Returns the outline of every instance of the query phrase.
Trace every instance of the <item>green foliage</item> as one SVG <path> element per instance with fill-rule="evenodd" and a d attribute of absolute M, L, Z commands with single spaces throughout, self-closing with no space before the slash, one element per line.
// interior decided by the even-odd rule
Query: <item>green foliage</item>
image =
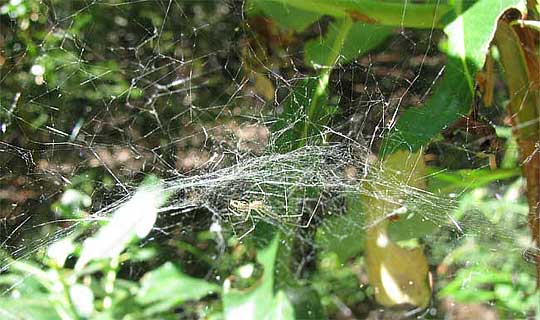
<path fill-rule="evenodd" d="M 208 295 L 219 293 L 221 288 L 217 285 L 203 280 L 190 277 L 179 270 L 170 262 L 168 262 L 158 268 L 147 273 L 143 277 L 140 282 L 141 286 L 136 297 L 136 301 L 145 307 L 144 316 L 150 316 L 164 312 L 189 300 L 198 300 Z"/>
<path fill-rule="evenodd" d="M 517 199 L 522 181 L 519 179 L 510 185 L 500 199 L 494 199 L 490 185 L 486 185 L 472 189 L 461 197 L 459 208 L 451 214 L 457 223 L 474 228 L 481 220 L 488 224 L 493 233 L 482 233 L 471 235 L 458 239 L 458 245 L 449 253 L 443 257 L 439 257 L 439 247 L 434 253 L 434 257 L 441 259 L 442 270 L 455 270 L 456 275 L 450 279 L 442 281 L 439 285 L 441 289 L 438 294 L 441 298 L 449 297 L 458 302 L 469 303 L 490 303 L 496 306 L 501 313 L 502 317 L 523 317 L 530 311 L 534 311 L 538 300 L 537 294 L 528 294 L 534 291 L 533 266 L 524 261 L 522 254 L 519 250 L 505 250 L 499 237 L 512 237 L 512 241 L 520 246 L 527 246 L 529 241 L 526 227 L 523 223 L 527 215 L 528 209 L 525 199 Z M 447 182 L 449 190 L 453 182 Z M 457 181 L 457 186 L 463 183 Z M 475 262 L 471 263 L 473 256 Z"/>
<path fill-rule="evenodd" d="M 37 11 L 39 8 L 35 2 L 26 0 L 18 0 L 14 1 L 12 0 L 0 6 L 0 15 L 7 15 L 13 19 L 22 19 L 19 21 L 25 21 L 23 26 L 30 22 L 28 20 L 32 11 Z"/>
<path fill-rule="evenodd" d="M 85 223 L 69 237 L 64 238 L 50 245 L 47 249 L 47 256 L 44 261 L 47 271 L 42 271 L 42 267 L 25 261 L 12 261 L 13 272 L 1 278 L 2 285 L 12 286 L 18 282 L 25 282 L 24 286 L 18 286 L 10 293 L 11 297 L 0 297 L 0 309 L 8 317 L 32 319 L 42 312 L 42 308 L 48 308 L 44 315 L 51 319 L 89 317 L 114 311 L 111 304 L 124 300 L 128 292 L 121 289 L 124 285 L 119 284 L 113 293 L 120 260 L 130 256 L 120 257 L 134 237 L 144 238 L 153 227 L 159 206 L 165 197 L 156 177 L 149 177 L 131 199 L 116 210 L 109 221 L 92 237 L 88 238 L 81 244 L 73 240 L 91 224 Z M 149 289 L 150 285 L 178 281 L 185 287 L 180 296 L 175 296 L 173 301 L 163 301 L 158 305 L 145 311 L 155 313 L 166 310 L 170 307 L 189 299 L 195 299 L 205 295 L 199 292 L 212 290 L 216 291 L 220 288 L 210 284 L 206 288 L 201 285 L 204 281 L 190 278 L 179 272 L 174 273 L 171 266 L 167 265 L 160 269 L 154 270 L 141 280 L 141 288 L 137 289 L 135 284 L 128 282 L 130 290 L 136 289 L 140 291 L 137 296 L 137 301 L 143 306 L 157 301 L 155 291 Z M 80 206 L 88 206 L 86 197 L 72 190 L 67 190 L 63 198 L 71 199 L 60 202 L 63 211 L 72 208 L 74 212 L 67 216 L 74 216 L 78 211 Z M 94 286 L 88 286 L 88 276 L 102 271 L 107 274 L 106 280 L 100 283 L 96 277 Z M 77 262 L 74 269 L 65 266 L 67 259 L 73 255 L 77 256 Z M 6 302 L 11 300 L 15 301 L 15 305 L 24 304 L 24 308 L 13 307 Z M 28 274 L 33 275 L 32 281 L 23 281 Z M 95 298 L 102 299 L 101 306 Z M 185 288 L 191 288 L 191 292 Z"/>
<path fill-rule="evenodd" d="M 321 81 L 317 78 L 310 78 L 302 81 L 294 87 L 283 103 L 283 110 L 279 117 L 275 122 L 272 131 L 276 133 L 276 137 L 275 147 L 282 151 L 293 150 L 299 146 L 317 143 L 321 143 L 324 139 L 322 127 L 330 122 L 332 117 L 337 111 L 337 106 L 328 105 L 328 96 L 325 89 L 321 94 L 317 91 Z"/>
<path fill-rule="evenodd" d="M 59 201 L 52 205 L 52 209 L 55 213 L 61 217 L 66 218 L 79 218 L 83 216 L 84 212 L 83 210 L 91 205 L 91 198 L 86 194 L 75 189 L 67 189 L 62 195 Z"/>
<path fill-rule="evenodd" d="M 57 312 L 52 308 L 49 301 L 51 295 L 47 293 L 38 294 L 40 293 L 33 291 L 29 298 L 13 299 L 0 299 L 0 310 L 2 310 L 2 314 L 8 319 L 34 319 L 53 320 L 60 319 Z"/>
<path fill-rule="evenodd" d="M 440 169 L 434 168 L 431 169 L 432 173 L 436 173 L 430 179 L 430 185 L 432 189 L 442 193 L 448 193 L 463 190 L 470 190 L 482 187 L 495 182 L 502 180 L 510 179 L 518 177 L 521 173 L 519 168 L 502 169 L 497 169 L 493 170 L 489 169 L 477 169 L 473 170 L 469 169 L 465 169 L 453 171 L 440 172 Z"/>
<path fill-rule="evenodd" d="M 257 261 L 263 266 L 264 270 L 263 274 L 258 284 L 254 287 L 246 291 L 232 288 L 230 282 L 225 282 L 225 286 L 223 295 L 224 315 L 225 319 L 238 319 L 242 318 L 249 319 L 294 319 L 294 311 L 292 306 L 284 292 L 280 291 L 274 294 L 274 270 L 279 242 L 279 236 L 276 236 L 267 247 L 260 250 L 257 254 Z"/>
<path fill-rule="evenodd" d="M 148 272 L 137 282 L 118 279 L 119 261 L 138 260 L 146 260 L 144 250 L 136 247 L 128 248 L 127 240 L 135 234 L 139 237 L 144 237 L 147 233 L 149 225 L 138 231 L 134 221 L 140 222 L 141 216 L 125 216 L 123 212 L 133 212 L 147 202 L 146 206 L 155 204 L 152 199 L 160 199 L 158 194 L 148 198 L 146 193 L 155 191 L 156 183 L 141 187 L 134 197 L 119 208 L 108 223 L 100 228 L 96 235 L 84 241 L 82 245 L 75 243 L 68 237 L 51 245 L 48 249 L 48 258 L 44 260 L 45 266 L 39 266 L 30 262 L 12 261 L 10 273 L 0 276 L 0 285 L 10 287 L 20 282 L 10 293 L 10 296 L 0 297 L 0 312 L 8 318 L 25 319 L 64 319 L 95 318 L 105 319 L 122 317 L 167 318 L 174 309 L 189 302 L 198 301 L 208 296 L 223 296 L 223 317 L 233 319 L 240 317 L 272 319 L 295 319 L 294 307 L 283 290 L 277 291 L 274 295 L 274 275 L 279 236 L 274 237 L 268 246 L 259 250 L 257 254 L 257 262 L 264 268 L 262 277 L 248 289 L 235 288 L 229 279 L 224 282 L 224 290 L 217 284 L 187 275 L 170 261 Z M 248 264 L 239 269 L 238 277 L 247 278 L 252 277 L 253 265 Z M 77 256 L 77 263 L 73 269 L 64 265 L 68 256 Z M 99 279 L 100 271 L 107 276 L 103 279 Z M 151 216 L 151 210 L 142 210 Z M 104 235 L 110 238 L 105 241 Z M 121 239 L 115 235 L 123 235 Z M 118 225 L 116 221 L 124 222 Z M 114 228 L 114 233 L 108 232 Z"/>
<path fill-rule="evenodd" d="M 456 121 L 459 117 L 468 113 L 471 107 L 474 95 L 475 74 L 483 67 L 488 51 L 489 45 L 493 38 L 499 17 L 507 10 L 512 7 L 523 8 L 524 2 L 520 0 L 514 0 L 502 1 L 500 5 L 496 6 L 490 0 L 482 0 L 469 7 L 466 1 L 457 1 L 452 19 L 448 19 L 444 30 L 448 37 L 447 61 L 443 78 L 435 88 L 432 96 L 424 106 L 419 108 L 409 108 L 399 119 L 385 140 L 382 153 L 391 153 L 398 149 L 407 149 L 416 150 L 427 143 L 444 128 Z"/>
<path fill-rule="evenodd" d="M 361 1 L 339 0 L 316 0 L 312 1 L 296 0 L 288 0 L 287 5 L 294 8 L 321 15 L 329 15 L 339 19 L 347 17 L 351 17 L 371 23 L 376 24 L 399 27 L 424 28 L 440 27 L 444 18 L 451 13 L 452 8 L 449 4 L 415 3 L 388 1 L 366 0 Z M 283 3 L 283 0 L 270 0 L 270 2 Z"/>
<path fill-rule="evenodd" d="M 351 306 L 373 303 L 371 289 L 363 286 L 363 260 L 365 213 L 357 196 L 353 194 L 345 205 L 347 212 L 324 212 L 324 228 L 317 228 L 311 235 L 318 256 L 316 265 L 304 279 L 289 279 L 296 244 L 270 225 L 260 224 L 254 233 L 270 241 L 260 248 L 251 241 L 220 240 L 221 250 L 219 259 L 213 251 L 218 236 L 208 231 L 192 231 L 193 244 L 183 239 L 172 241 L 161 248 L 140 245 L 157 227 L 159 209 L 168 196 L 157 178 L 148 179 L 130 199 L 101 222 L 88 217 L 97 180 L 107 188 L 113 179 L 92 169 L 72 177 L 69 186 L 51 208 L 58 217 L 80 221 L 66 236 L 36 253 L 43 258 L 40 265 L 28 259 L 9 260 L 9 272 L 0 274 L 0 287 L 6 293 L 0 297 L 0 314 L 7 319 L 174 319 L 180 316 L 216 319 L 318 319 L 339 314 L 341 305 Z M 336 0 L 251 0 L 246 3 L 249 15 L 262 15 L 274 21 L 279 28 L 293 30 L 296 34 L 309 33 L 309 28 L 322 19 L 330 19 L 320 35 L 301 43 L 304 67 L 314 74 L 296 82 L 280 105 L 283 109 L 273 122 L 271 152 L 287 152 L 306 145 L 328 143 L 325 127 L 332 127 L 339 114 L 340 97 L 331 92 L 330 76 L 336 65 L 345 65 L 381 46 L 399 28 L 443 29 L 448 38 L 440 43 L 447 57 L 442 80 L 437 82 L 430 99 L 422 107 L 409 107 L 401 117 L 392 120 L 393 127 L 383 141 L 382 156 L 400 149 L 418 150 L 461 116 L 469 112 L 475 93 L 475 76 L 482 67 L 499 18 L 509 7 L 523 10 L 524 0 L 501 0 L 496 7 L 491 0 L 412 3 L 370 0 L 360 1 Z M 0 15 L 16 21 L 18 32 L 8 34 L 2 56 L 15 57 L 25 51 L 24 60 L 5 62 L 15 76 L 7 78 L 0 93 L 0 125 L 2 133 L 16 130 L 13 119 L 21 119 L 22 126 L 36 134 L 46 126 L 65 133 L 70 143 L 75 143 L 80 132 L 89 127 L 100 112 L 95 106 L 103 104 L 103 110 L 114 113 L 111 103 L 120 97 L 139 102 L 156 93 L 148 87 L 133 86 L 130 75 L 124 74 L 131 62 L 79 51 L 77 38 L 94 41 L 105 48 L 113 41 L 127 41 L 127 47 L 137 45 L 126 39 L 95 39 L 107 30 L 117 27 L 129 33 L 110 17 L 89 11 L 74 16 L 72 23 L 51 33 L 44 32 L 47 19 L 38 1 L 11 1 L 0 6 Z M 519 175 L 517 157 L 509 130 L 500 129 L 498 134 L 508 139 L 502 169 L 491 170 L 480 168 L 451 171 L 433 167 L 428 175 L 430 192 L 456 195 L 459 208 L 454 212 L 423 212 L 421 207 L 401 216 L 388 227 L 391 240 L 429 241 L 442 233 L 450 243 L 433 245 L 433 255 L 455 274 L 438 283 L 438 299 L 450 298 L 463 303 L 479 302 L 495 304 L 503 316 L 523 317 L 536 306 L 538 296 L 523 294 L 533 290 L 531 266 L 525 264 L 519 252 L 508 252 L 495 244 L 499 233 L 459 237 L 438 227 L 437 222 L 448 216 L 459 225 L 478 216 L 496 229 L 503 225 L 514 234 L 524 235 L 516 240 L 522 248 L 527 241 L 524 222 L 527 212 L 525 201 L 518 197 L 520 183 L 508 184 Z M 159 26 L 165 24 L 162 14 L 151 10 L 133 11 L 128 13 Z M 176 50 L 174 34 L 164 32 L 149 49 Z M 144 124 L 147 119 L 169 115 L 168 102 L 156 104 L 158 110 L 144 111 L 137 120 Z M 179 252 L 195 261 L 196 267 L 186 268 L 183 260 L 173 261 L 170 257 Z M 157 83 L 170 72 L 157 70 L 147 81 Z M 21 96 L 26 91 L 36 92 L 47 104 Z M 62 112 L 53 117 L 43 107 L 62 105 Z M 493 200 L 496 183 L 503 184 L 502 200 Z M 130 111 L 121 110 L 119 117 L 130 117 Z M 126 266 L 145 271 L 133 274 Z M 200 118 L 216 119 L 210 112 Z M 471 266 L 469 257 L 475 257 L 477 262 Z M 208 268 L 216 272 L 202 275 Z M 526 25 L 537 28 L 533 20 Z M 292 212 L 298 204 L 289 204 Z M 163 263 L 163 253 L 170 260 Z M 322 190 L 309 190 L 315 195 Z M 195 62 L 195 70 L 203 70 Z M 156 146 L 167 144 L 158 140 Z"/>
<path fill-rule="evenodd" d="M 414 208 L 413 204 L 414 211 L 408 212 L 405 214 L 401 215 L 399 219 L 388 225 L 388 231 L 390 238 L 394 241 L 400 241 L 419 238 L 431 234 L 436 230 L 438 226 L 436 222 L 426 218 L 426 214 L 429 214 L 429 208 Z M 436 214 L 444 215 L 446 212 L 437 212 Z M 405 204 L 406 208 L 407 204 Z"/>
<path fill-rule="evenodd" d="M 157 218 L 158 210 L 167 198 L 158 180 L 151 175 L 129 201 L 122 205 L 113 215 L 110 221 L 93 236 L 84 241 L 79 258 L 77 262 L 76 269 L 82 268 L 93 259 L 116 258 L 134 238 L 144 239 L 151 231 Z"/>
<path fill-rule="evenodd" d="M 318 271 L 312 280 L 313 286 L 318 292 L 322 304 L 328 314 L 334 314 L 340 306 L 336 301 L 339 301 L 348 306 L 357 305 L 368 302 L 372 295 L 371 288 L 359 286 L 357 277 L 360 271 L 359 268 L 364 265 L 363 258 L 349 259 L 346 261 L 333 252 L 322 252 L 318 261 Z M 325 317 L 321 315 L 311 317 L 317 319 Z"/>
<path fill-rule="evenodd" d="M 336 64 L 349 62 L 360 56 L 365 54 L 379 45 L 391 35 L 392 27 L 370 25 L 359 22 L 355 23 L 348 17 L 344 17 L 330 24 L 325 35 L 320 38 L 306 42 L 304 47 L 306 64 L 322 70 L 318 77 L 307 79 L 298 84 L 283 103 L 283 110 L 271 131 L 278 132 L 277 146 L 288 145 L 285 150 L 295 149 L 294 143 L 298 142 L 300 146 L 325 142 L 324 136 L 319 136 L 320 128 L 328 124 L 337 111 L 337 107 L 329 102 L 328 89 L 329 76 L 332 69 Z M 255 7 L 251 11 L 256 13 L 260 11 L 277 22 L 280 26 L 298 31 L 302 31 L 326 13 L 323 9 L 318 13 L 303 7 L 296 7 L 287 2 L 278 0 L 274 1 L 256 1 L 248 2 Z"/>
<path fill-rule="evenodd" d="M 327 228 L 317 230 L 315 241 L 320 248 L 323 254 L 331 253 L 336 254 L 339 260 L 343 263 L 362 252 L 364 245 L 364 230 L 358 230 L 358 225 L 364 225 L 365 221 L 365 214 L 360 200 L 357 196 L 352 196 L 347 199 L 347 211 L 345 215 L 341 216 L 331 216 L 327 218 Z"/>
<path fill-rule="evenodd" d="M 340 63 L 348 63 L 355 60 L 357 57 L 365 55 L 371 50 L 382 44 L 393 32 L 393 28 L 385 26 L 373 25 L 360 22 L 356 22 L 349 27 L 344 34 L 339 24 L 333 23 L 329 24 L 327 32 L 323 37 L 308 41 L 305 45 L 305 60 L 306 64 L 318 67 L 326 67 L 331 66 L 335 61 L 331 60 L 338 57 Z"/>
<path fill-rule="evenodd" d="M 306 11 L 289 6 L 286 1 L 280 0 L 274 1 L 258 0 L 254 0 L 247 3 L 255 8 L 248 8 L 248 13 L 255 14 L 259 11 L 270 18 L 275 21 L 281 26 L 300 32 L 304 30 L 311 24 L 319 19 L 322 14 Z"/>

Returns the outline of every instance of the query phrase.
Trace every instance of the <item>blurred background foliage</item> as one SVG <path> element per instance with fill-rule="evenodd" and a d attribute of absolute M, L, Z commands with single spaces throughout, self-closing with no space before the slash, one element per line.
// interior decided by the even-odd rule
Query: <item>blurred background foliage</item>
<path fill-rule="evenodd" d="M 295 244 L 270 225 L 260 224 L 253 235 L 240 242 L 228 229 L 224 239 L 210 212 L 201 208 L 186 215 L 166 217 L 157 214 L 163 191 L 158 179 L 213 170 L 204 164 L 223 155 L 222 167 L 264 152 L 286 152 L 307 144 L 351 139 L 366 144 L 379 139 L 387 122 L 400 106 L 417 106 L 424 102 L 443 68 L 447 43 L 442 31 L 403 29 L 335 19 L 262 1 L 140 1 L 134 2 L 112 1 L 12 0 L 0 3 L 0 196 L 1 238 L 0 313 L 4 319 L 118 319 L 239 318 L 248 313 L 259 319 L 333 319 L 422 317 L 428 319 L 518 319 L 539 314 L 538 294 L 534 294 L 534 251 L 528 251 L 527 202 L 522 189 L 516 143 L 504 118 L 508 97 L 500 80 L 497 84 L 492 108 L 476 103 L 484 121 L 493 129 L 497 150 L 486 147 L 484 135 L 458 126 L 448 128 L 427 147 L 428 190 L 436 194 L 454 195 L 460 205 L 449 214 L 465 229 L 460 232 L 432 224 L 421 229 L 402 220 L 389 227 L 395 241 L 418 236 L 427 253 L 434 292 L 427 310 L 385 310 L 374 301 L 374 290 L 368 283 L 362 245 L 362 217 L 324 216 L 328 228 L 300 230 L 308 245 Z M 86 217 L 129 194 L 141 184 L 134 196 L 97 227 Z M 82 221 L 70 235 L 52 243 L 42 240 L 76 221 Z M 516 239 L 512 250 L 501 250 L 499 237 Z M 341 134 L 331 138 L 317 134 L 328 125 Z M 360 209 L 357 198 L 346 204 L 350 213 Z M 490 169 L 490 156 L 494 156 L 499 169 Z M 283 242 L 294 248 L 292 253 L 283 249 Z M 270 132 L 283 132 L 274 141 Z M 286 268 L 276 262 L 289 259 Z"/>

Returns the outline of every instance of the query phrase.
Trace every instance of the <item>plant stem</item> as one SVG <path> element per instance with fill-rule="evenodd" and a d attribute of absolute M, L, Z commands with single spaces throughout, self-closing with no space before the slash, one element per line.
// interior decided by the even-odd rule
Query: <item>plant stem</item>
<path fill-rule="evenodd" d="M 54 262 L 51 267 L 55 271 L 57 279 L 61 284 L 64 297 L 65 301 L 68 305 L 69 313 L 61 307 L 63 303 L 60 300 L 58 304 L 55 304 L 57 312 L 59 313 L 62 319 L 69 319 L 71 320 L 76 319 L 80 319 L 74 303 L 70 294 L 70 284 L 67 282 L 65 280 L 61 273 L 61 269 Z"/>
<path fill-rule="evenodd" d="M 109 265 L 109 269 L 107 272 L 106 276 L 105 291 L 106 295 L 103 301 L 103 309 L 109 309 L 112 305 L 112 295 L 114 291 L 114 286 L 119 265 L 119 257 L 118 256 L 111 258 Z"/>
<path fill-rule="evenodd" d="M 309 129 L 312 123 L 316 122 L 315 115 L 320 108 L 324 108 L 326 106 L 319 106 L 319 100 L 325 93 L 327 89 L 331 72 L 332 72 L 333 67 L 337 62 L 344 42 L 352 26 L 352 19 L 346 15 L 338 24 L 338 34 L 332 46 L 330 55 L 329 55 L 323 70 L 320 74 L 318 84 L 316 88 L 307 111 L 303 130 L 302 139 L 300 139 L 300 146 L 305 146 L 309 133 Z"/>

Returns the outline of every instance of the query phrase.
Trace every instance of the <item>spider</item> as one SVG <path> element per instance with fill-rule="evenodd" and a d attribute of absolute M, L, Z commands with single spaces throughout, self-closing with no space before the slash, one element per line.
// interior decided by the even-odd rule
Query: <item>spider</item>
<path fill-rule="evenodd" d="M 242 235 L 237 239 L 241 240 L 255 229 L 255 224 L 253 216 L 254 212 L 259 217 L 267 217 L 284 223 L 290 225 L 306 228 L 310 225 L 311 221 L 320 202 L 320 197 L 317 205 L 313 210 L 308 222 L 303 225 L 299 225 L 298 223 L 288 222 L 287 219 L 297 219 L 303 216 L 303 214 L 289 214 L 287 209 L 286 214 L 282 215 L 274 213 L 262 200 L 257 200 L 250 202 L 246 200 L 230 200 L 228 209 L 234 216 L 243 219 L 238 223 L 244 223 L 250 220 L 251 224 L 250 228 Z"/>

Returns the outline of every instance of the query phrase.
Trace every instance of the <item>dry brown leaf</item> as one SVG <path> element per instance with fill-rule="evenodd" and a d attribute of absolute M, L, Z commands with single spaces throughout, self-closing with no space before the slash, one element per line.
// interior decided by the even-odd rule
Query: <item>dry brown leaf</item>
<path fill-rule="evenodd" d="M 539 35 L 519 25 L 511 27 L 507 21 L 503 20 L 499 22 L 495 36 L 495 40 L 500 53 L 500 61 L 503 67 L 510 98 L 508 109 L 512 120 L 513 130 L 518 142 L 523 174 L 527 182 L 527 195 L 529 206 L 529 212 L 528 223 L 531 230 L 532 238 L 537 248 L 540 248 L 540 212 L 539 208 L 540 198 L 540 97 L 540 58 L 537 51 L 540 46 Z M 536 268 L 537 288 L 540 288 L 540 258 L 536 257 Z"/>

